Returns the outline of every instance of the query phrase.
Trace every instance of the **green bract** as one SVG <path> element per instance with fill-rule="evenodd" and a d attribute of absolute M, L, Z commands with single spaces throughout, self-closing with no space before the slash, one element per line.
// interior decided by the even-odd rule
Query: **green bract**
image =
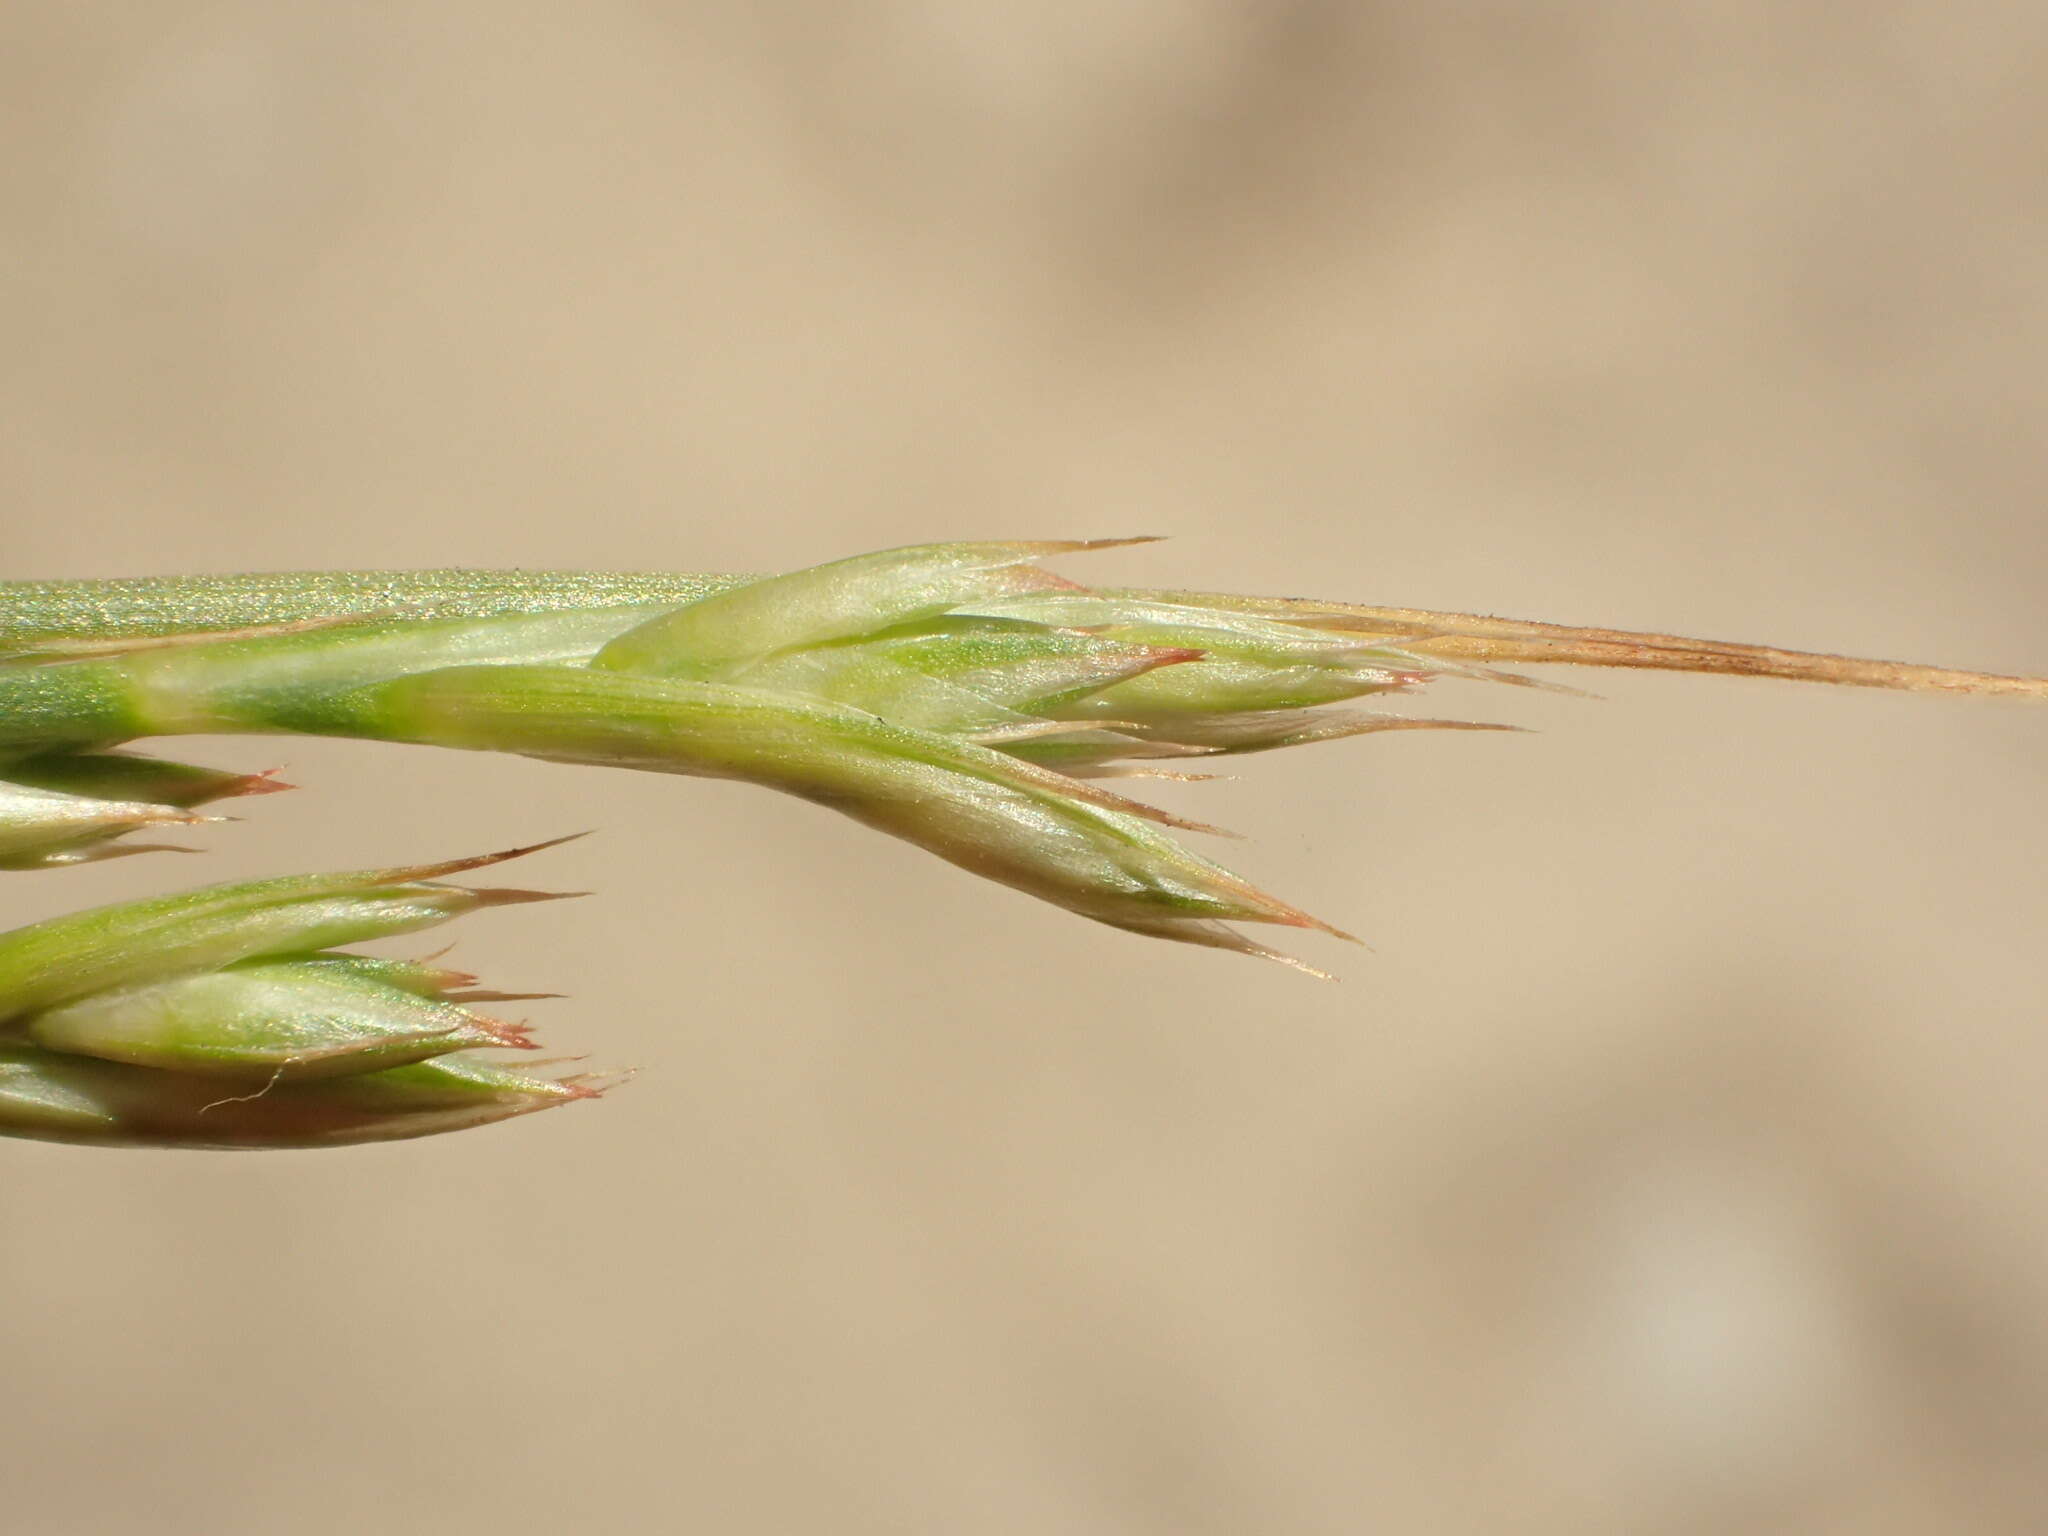
<path fill-rule="evenodd" d="M 0 869 L 25 869 L 73 863 L 105 854 L 102 844 L 143 827 L 197 823 L 206 819 L 171 805 L 80 796 L 0 781 Z"/>
<path fill-rule="evenodd" d="M 288 787 L 265 775 L 235 774 L 121 752 L 61 752 L 9 762 L 0 781 L 0 870 L 51 867 L 143 849 L 106 846 L 110 841 L 139 828 L 194 824 L 215 818 L 193 815 L 191 807 L 229 797 L 271 792 Z"/>
<path fill-rule="evenodd" d="M 293 1079 L 342 1075 L 421 1060 L 459 1048 L 520 1045 L 521 1032 L 449 1001 L 389 984 L 371 975 L 323 964 L 317 958 L 253 963 L 98 993 L 31 1015 L 20 1027 L 25 1037 L 50 1049 L 175 1070 L 243 1077 Z"/>
<path fill-rule="evenodd" d="M 0 1132 L 32 1139 L 129 1147 L 297 1149 L 405 1139 L 480 1126 L 597 1095 L 603 1087 L 590 1082 L 528 1075 L 480 1060 L 451 1057 L 355 1075 L 308 1082 L 283 1082 L 248 1092 L 230 1092 L 216 1078 L 154 1070 L 0 1042 Z"/>

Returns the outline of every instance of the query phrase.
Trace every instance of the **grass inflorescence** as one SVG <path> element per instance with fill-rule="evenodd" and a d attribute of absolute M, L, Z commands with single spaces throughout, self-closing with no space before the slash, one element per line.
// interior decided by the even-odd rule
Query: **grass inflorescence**
<path fill-rule="evenodd" d="M 980 875 L 1122 930 L 1304 964 L 1250 939 L 1239 924 L 1339 931 L 1187 848 L 1174 834 L 1215 830 L 1149 806 L 1123 786 L 1142 777 L 1201 778 L 1207 760 L 1391 730 L 1497 728 L 1480 721 L 1418 718 L 1367 707 L 1451 676 L 1527 684 L 1499 666 L 1551 662 L 1733 673 L 1918 690 L 2048 697 L 2048 681 L 1470 615 L 1207 593 L 1086 589 L 1040 562 L 1138 540 L 955 543 L 891 550 L 770 577 L 435 571 L 0 584 L 0 869 L 47 869 L 140 848 L 130 835 L 205 821 L 197 806 L 280 787 L 271 778 L 196 768 L 126 750 L 135 739 L 196 733 L 311 733 L 440 746 L 756 783 L 825 805 Z M 471 901 L 415 870 L 340 876 L 349 893 L 255 897 L 235 886 L 164 899 L 161 922 L 143 902 L 0 936 L 0 1129 L 92 1140 L 300 1145 L 404 1135 L 494 1119 L 588 1092 L 572 1080 L 522 1078 L 465 1053 L 520 1044 L 436 989 L 330 952 L 382 922 L 425 924 Z M 312 921 L 325 902 L 335 917 L 288 949 L 211 950 L 188 966 L 166 933 L 250 933 Z M 206 1096 L 223 1076 L 263 1091 Z"/>

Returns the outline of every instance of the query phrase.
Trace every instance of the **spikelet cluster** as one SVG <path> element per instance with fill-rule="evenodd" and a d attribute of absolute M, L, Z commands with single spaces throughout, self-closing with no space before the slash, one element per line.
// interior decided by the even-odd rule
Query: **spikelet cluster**
<path fill-rule="evenodd" d="M 0 935 L 0 1133 L 81 1144 L 221 1148 L 333 1146 L 413 1137 L 489 1123 L 595 1095 L 604 1084 L 590 1078 L 518 1069 L 501 1053 L 533 1050 L 528 1029 L 478 1011 L 478 1004 L 514 996 L 477 990 L 474 977 L 433 964 L 350 953 L 337 946 L 421 931 L 483 907 L 543 898 L 543 893 L 448 884 L 443 877 L 496 864 L 528 849 L 435 865 L 236 883 L 94 909 Z"/>

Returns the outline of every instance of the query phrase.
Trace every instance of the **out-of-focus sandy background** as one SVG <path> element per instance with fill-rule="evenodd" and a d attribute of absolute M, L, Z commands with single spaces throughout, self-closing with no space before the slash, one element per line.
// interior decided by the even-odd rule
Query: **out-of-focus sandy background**
<path fill-rule="evenodd" d="M 1616 676 L 1600 703 L 1455 685 L 1439 701 L 1540 735 L 1371 739 L 1258 762 L 1196 803 L 1250 835 L 1235 865 L 1368 936 L 1335 985 L 1089 927 L 801 805 L 736 787 L 328 742 L 206 742 L 192 756 L 288 770 L 305 788 L 204 837 L 208 851 L 5 881 L 0 921 L 206 879 L 461 853 L 596 826 L 524 873 L 595 897 L 472 919 L 456 953 L 499 985 L 568 989 L 542 1013 L 551 1041 L 645 1071 L 607 1103 L 438 1142 L 321 1155 L 166 1155 L 0 1145 L 3 1513 L 21 1536 L 520 1531 L 917 1533 L 2020 1532 L 2048 1526 L 2048 1054 L 2042 950 L 2048 714 L 2021 705 Z M 764 570 L 930 537 L 1175 534 L 1070 573 L 1600 622 L 2010 670 L 2048 669 L 2048 268 L 2048 10 L 1995 3 L 1396 4 L 1166 0 L 824 4 L 20 4 L 0 10 L 0 549 L 5 577 L 440 563 Z"/>

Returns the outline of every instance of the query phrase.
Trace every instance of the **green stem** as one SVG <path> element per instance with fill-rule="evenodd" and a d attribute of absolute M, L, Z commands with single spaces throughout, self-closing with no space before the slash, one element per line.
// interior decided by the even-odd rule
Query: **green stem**
<path fill-rule="evenodd" d="M 174 640 L 372 620 L 435 621 L 627 609 L 649 613 L 758 580 L 736 574 L 446 570 L 302 572 L 112 580 L 0 583 L 0 664 L 8 659 L 84 655 Z M 1099 589 L 1102 596 L 1262 614 L 1294 624 L 1385 636 L 1429 635 L 1409 647 L 1443 659 L 1516 664 L 1558 663 L 1758 676 L 1854 686 L 2048 699 L 2048 680 L 1656 634 L 1562 625 L 1458 612 L 1192 592 Z"/>
<path fill-rule="evenodd" d="M 640 606 L 672 608 L 751 578 L 661 573 L 532 572 L 448 569 L 417 571 L 293 572 L 107 580 L 0 582 L 0 656 L 104 650 L 145 642 L 378 618 L 441 620 Z"/>
<path fill-rule="evenodd" d="M 421 671 L 461 665 L 584 662 L 615 636 L 668 609 L 662 605 L 517 613 L 489 619 L 366 621 L 348 626 L 152 647 L 56 665 L 0 666 L 0 758 L 156 736 L 211 733 L 380 734 L 348 697 L 358 690 Z"/>

